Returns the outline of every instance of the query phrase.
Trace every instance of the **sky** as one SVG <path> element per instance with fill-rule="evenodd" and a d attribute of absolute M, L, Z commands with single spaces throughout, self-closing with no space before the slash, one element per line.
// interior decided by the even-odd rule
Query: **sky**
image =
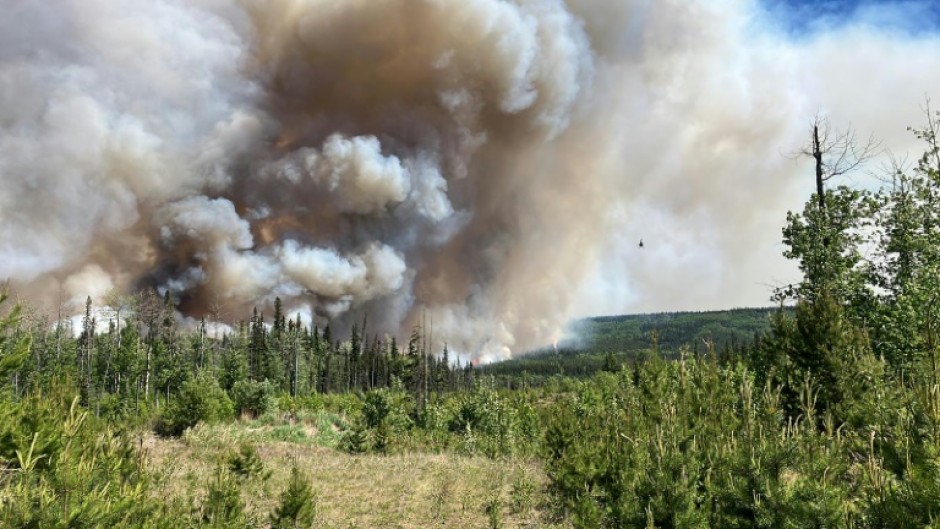
<path fill-rule="evenodd" d="M 793 38 L 806 38 L 852 24 L 866 24 L 880 29 L 912 34 L 935 32 L 940 26 L 940 3 L 928 0 L 785 0 L 765 0 L 763 7 L 769 14 L 774 23 L 778 25 Z"/>

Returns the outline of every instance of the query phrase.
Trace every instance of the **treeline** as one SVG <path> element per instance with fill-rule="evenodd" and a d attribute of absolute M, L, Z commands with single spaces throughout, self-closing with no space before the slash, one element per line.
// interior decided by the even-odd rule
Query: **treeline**
<path fill-rule="evenodd" d="M 563 341 L 558 348 L 540 350 L 505 361 L 478 367 L 479 374 L 495 377 L 505 385 L 512 387 L 545 383 L 551 376 L 589 377 L 600 371 L 616 372 L 624 365 L 644 360 L 651 349 L 665 358 L 678 358 L 683 349 L 696 356 L 712 349 L 723 358 L 742 355 L 754 348 L 770 329 L 772 313 L 780 309 L 762 308 L 748 308 L 723 311 L 685 312 L 627 315 L 590 318 L 573 323 L 571 331 L 579 338 Z"/>
<path fill-rule="evenodd" d="M 741 308 L 737 309 L 718 311 L 661 313 L 596 317 L 579 322 L 575 329 L 586 337 L 582 348 L 591 351 L 641 351 L 650 347 L 653 341 L 665 355 L 676 355 L 681 348 L 689 348 L 693 351 L 703 351 L 710 345 L 720 350 L 726 347 L 734 349 L 750 345 L 756 335 L 765 333 L 769 327 L 769 316 L 776 308 Z"/>
<path fill-rule="evenodd" d="M 264 383 L 270 392 L 298 397 L 315 393 L 355 392 L 395 386 L 406 388 L 423 404 L 431 395 L 473 387 L 474 367 L 450 356 L 446 343 L 440 351 L 432 351 L 426 336 L 416 326 L 406 344 L 400 346 L 395 337 L 388 338 L 369 333 L 367 320 L 354 324 L 346 340 L 334 336 L 328 324 L 324 328 L 305 326 L 299 318 L 287 319 L 277 298 L 270 324 L 256 308 L 249 319 L 238 323 L 231 332 L 210 333 L 205 318 L 192 330 L 181 330 L 169 293 L 160 298 L 152 291 L 121 300 L 122 311 L 113 310 L 105 331 L 99 332 L 98 314 L 88 298 L 80 331 L 76 336 L 61 322 L 53 324 L 43 317 L 22 318 L 14 332 L 15 338 L 30 340 L 30 359 L 10 374 L 13 391 L 22 395 L 49 387 L 54 381 L 71 380 L 80 388 L 81 403 L 100 413 L 165 405 L 179 392 L 185 382 L 199 375 L 215 380 L 228 393 L 242 383 Z"/>

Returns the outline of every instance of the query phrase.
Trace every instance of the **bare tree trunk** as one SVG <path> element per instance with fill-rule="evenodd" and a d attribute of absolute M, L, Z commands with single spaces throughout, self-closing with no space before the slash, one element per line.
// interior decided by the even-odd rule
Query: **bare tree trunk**
<path fill-rule="evenodd" d="M 813 146 L 812 155 L 815 160 L 815 170 L 817 193 L 820 211 L 821 213 L 825 211 L 826 206 L 825 202 L 824 187 L 824 180 L 823 153 L 820 145 L 818 124 L 814 124 L 813 131 Z"/>
<path fill-rule="evenodd" d="M 144 393 L 149 400 L 150 376 L 151 368 L 152 346 L 152 342 L 148 344 L 145 363 L 144 391 Z"/>
<path fill-rule="evenodd" d="M 298 361 L 298 355 L 297 330 L 295 330 L 292 335 L 291 339 L 292 343 L 291 347 L 293 357 L 291 379 L 291 388 L 292 396 L 296 398 L 298 393 L 298 370 L 299 366 Z"/>

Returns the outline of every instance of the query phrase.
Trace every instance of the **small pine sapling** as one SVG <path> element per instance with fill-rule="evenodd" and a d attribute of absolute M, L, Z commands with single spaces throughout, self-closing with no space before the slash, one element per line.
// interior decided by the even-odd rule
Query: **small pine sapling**
<path fill-rule="evenodd" d="M 314 523 L 317 513 L 317 498 L 311 487 L 309 481 L 294 464 L 291 470 L 290 478 L 287 489 L 282 493 L 279 504 L 270 515 L 271 529 L 309 529 Z"/>

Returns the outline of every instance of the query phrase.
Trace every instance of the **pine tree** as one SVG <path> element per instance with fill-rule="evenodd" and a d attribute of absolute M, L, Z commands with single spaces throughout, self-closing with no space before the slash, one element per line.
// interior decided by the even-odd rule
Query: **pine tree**
<path fill-rule="evenodd" d="M 260 381 L 265 379 L 265 362 L 267 355 L 267 335 L 264 323 L 264 317 L 262 312 L 260 315 L 255 307 L 249 330 L 249 340 L 248 344 L 249 358 L 249 380 Z"/>
<path fill-rule="evenodd" d="M 342 438 L 342 447 L 348 452 L 354 454 L 366 453 L 369 449 L 369 429 L 363 420 L 355 420 L 344 434 Z"/>
<path fill-rule="evenodd" d="M 295 464 L 292 467 L 287 489 L 281 495 L 279 504 L 270 515 L 271 529 L 308 529 L 312 527 L 317 515 L 317 499 L 308 481 Z"/>
<path fill-rule="evenodd" d="M 323 332 L 322 342 L 323 344 L 323 361 L 322 392 L 327 393 L 331 391 L 331 367 L 333 352 L 333 348 L 330 325 L 327 324 Z"/>
<path fill-rule="evenodd" d="M 348 386 L 352 389 L 359 389 L 359 366 L 362 344 L 362 338 L 356 323 L 353 323 L 351 332 L 350 345 L 348 353 L 348 369 L 347 373 L 348 379 Z"/>
<path fill-rule="evenodd" d="M 322 369 L 322 350 L 321 346 L 318 326 L 314 323 L 313 334 L 307 334 L 308 342 L 305 348 L 307 362 L 306 360 L 308 385 L 309 391 L 315 391 L 324 392 L 319 374 Z"/>
<path fill-rule="evenodd" d="M 90 296 L 87 296 L 85 314 L 83 321 L 83 329 L 80 340 L 81 344 L 77 351 L 78 355 L 77 364 L 81 386 L 81 400 L 83 404 L 88 405 L 91 397 L 91 373 L 94 354 L 93 354 L 95 343 L 95 319 L 92 315 L 92 301 Z"/>
<path fill-rule="evenodd" d="M 214 479 L 210 481 L 207 487 L 207 495 L 202 505 L 201 512 L 201 521 L 213 527 L 220 528 L 247 528 L 247 522 L 244 511 L 244 502 L 241 498 L 238 484 L 231 474 L 225 471 L 220 467 L 215 474 Z"/>

